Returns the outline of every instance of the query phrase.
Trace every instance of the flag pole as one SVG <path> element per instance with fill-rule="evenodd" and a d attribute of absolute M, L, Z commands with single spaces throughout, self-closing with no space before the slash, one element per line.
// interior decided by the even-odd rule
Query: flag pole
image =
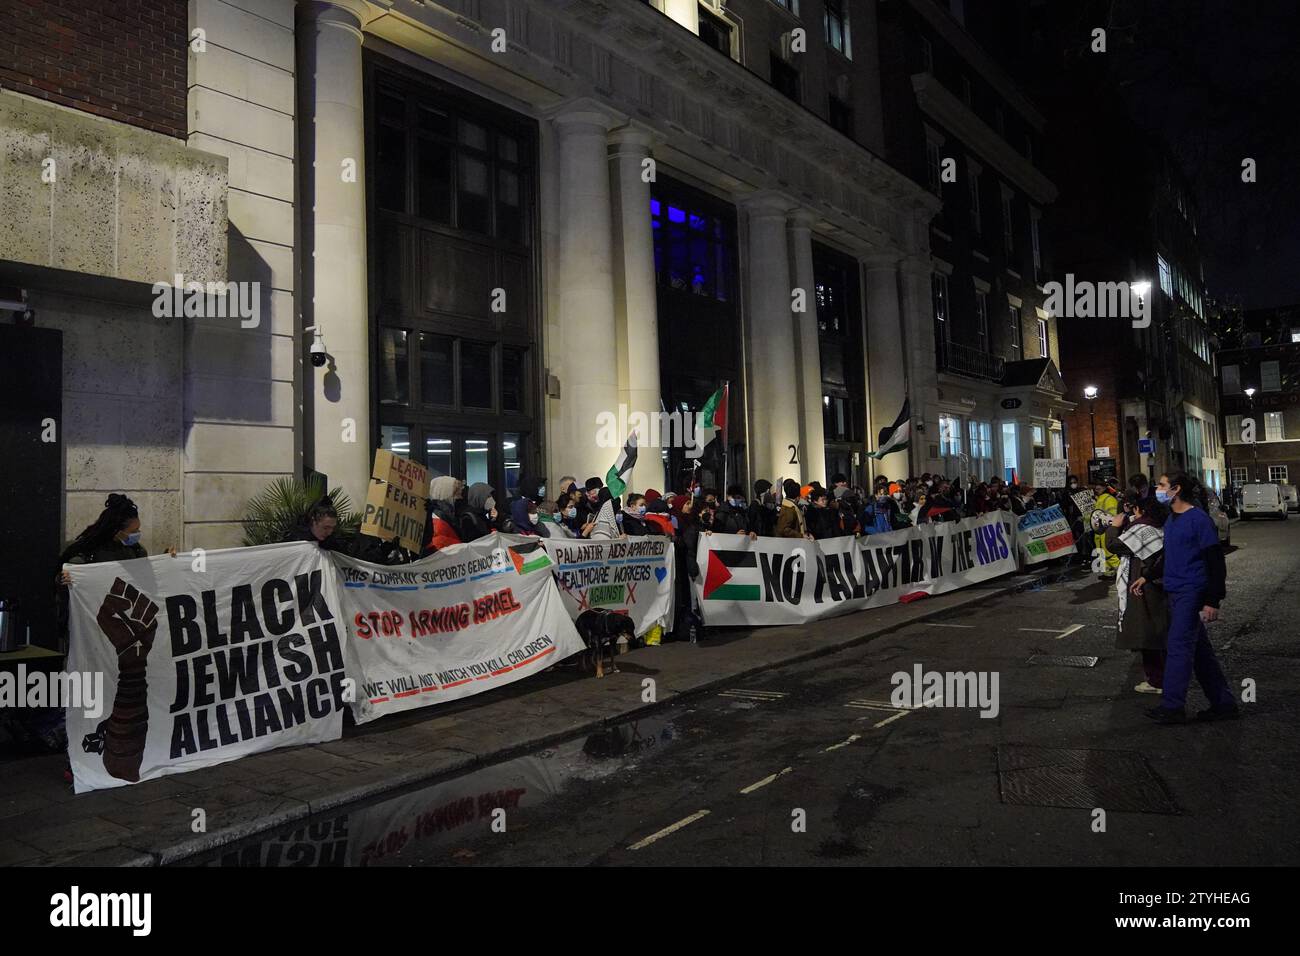
<path fill-rule="evenodd" d="M 722 450 L 723 462 L 723 480 L 721 492 L 725 498 L 728 483 L 729 450 L 728 433 L 730 415 L 730 408 L 725 408 L 724 413 L 723 438 Z M 729 382 L 724 379 L 723 388 L 723 401 L 729 404 Z"/>

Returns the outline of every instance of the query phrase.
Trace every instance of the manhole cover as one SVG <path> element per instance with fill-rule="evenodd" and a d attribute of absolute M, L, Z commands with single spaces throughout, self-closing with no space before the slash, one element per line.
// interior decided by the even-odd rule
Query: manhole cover
<path fill-rule="evenodd" d="M 1182 812 L 1141 753 L 1126 751 L 1062 749 L 1031 746 L 1011 745 L 998 748 L 997 757 L 1001 800 L 1004 804 L 1088 809 L 1101 808 L 1110 811 L 1166 814 L 1178 814 Z"/>
<path fill-rule="evenodd" d="M 1033 654 L 1027 662 L 1031 665 L 1056 666 L 1083 668 L 1093 667 L 1099 662 L 1099 657 L 1093 656 L 1064 656 L 1040 654 Z"/>

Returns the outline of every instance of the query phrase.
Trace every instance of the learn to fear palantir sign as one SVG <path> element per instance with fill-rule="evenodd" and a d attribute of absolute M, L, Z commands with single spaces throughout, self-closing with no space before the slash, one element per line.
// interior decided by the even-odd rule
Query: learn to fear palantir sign
<path fill-rule="evenodd" d="M 102 673 L 111 710 L 96 718 L 70 706 L 66 717 L 75 792 L 118 786 L 207 766 L 278 747 L 336 740 L 341 735 L 344 700 L 344 628 L 338 614 L 337 577 L 323 552 L 313 543 L 290 543 L 215 551 L 189 557 L 164 556 L 90 565 L 71 565 L 69 670 L 78 673 Z"/>

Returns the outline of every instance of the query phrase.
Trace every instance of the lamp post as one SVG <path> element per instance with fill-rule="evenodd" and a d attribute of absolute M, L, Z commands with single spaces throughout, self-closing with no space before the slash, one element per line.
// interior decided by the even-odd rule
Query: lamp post
<path fill-rule="evenodd" d="M 1092 385 L 1084 387 L 1084 395 L 1089 404 L 1089 409 L 1091 429 L 1091 436 L 1092 442 L 1090 458 L 1095 460 L 1097 456 L 1096 447 L 1095 416 L 1095 401 L 1098 395 L 1098 388 Z M 1093 477 L 1090 471 L 1088 475 L 1089 484 L 1094 484 Z"/>
<path fill-rule="evenodd" d="M 1258 423 L 1254 421 L 1254 411 L 1253 396 L 1256 390 L 1254 387 L 1246 387 L 1244 392 L 1250 404 L 1250 415 L 1253 427 L 1252 432 L 1252 439 L 1251 443 L 1253 455 L 1253 464 L 1252 475 L 1255 482 L 1259 481 L 1257 441 L 1257 433 Z"/>

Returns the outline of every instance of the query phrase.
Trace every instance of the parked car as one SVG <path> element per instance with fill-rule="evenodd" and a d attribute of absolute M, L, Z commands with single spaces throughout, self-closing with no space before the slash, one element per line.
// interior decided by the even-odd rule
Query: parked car
<path fill-rule="evenodd" d="M 1253 482 L 1242 485 L 1242 494 L 1241 515 L 1243 519 L 1265 516 L 1278 518 L 1284 520 L 1289 516 L 1281 486 L 1276 483 Z"/>
<path fill-rule="evenodd" d="M 1207 489 L 1208 513 L 1215 524 L 1220 542 L 1225 547 L 1230 545 L 1230 519 L 1217 494 L 1213 491 Z"/>
<path fill-rule="evenodd" d="M 1296 486 L 1291 484 L 1280 484 L 1288 512 L 1300 513 L 1300 495 L 1298 495 Z"/>

